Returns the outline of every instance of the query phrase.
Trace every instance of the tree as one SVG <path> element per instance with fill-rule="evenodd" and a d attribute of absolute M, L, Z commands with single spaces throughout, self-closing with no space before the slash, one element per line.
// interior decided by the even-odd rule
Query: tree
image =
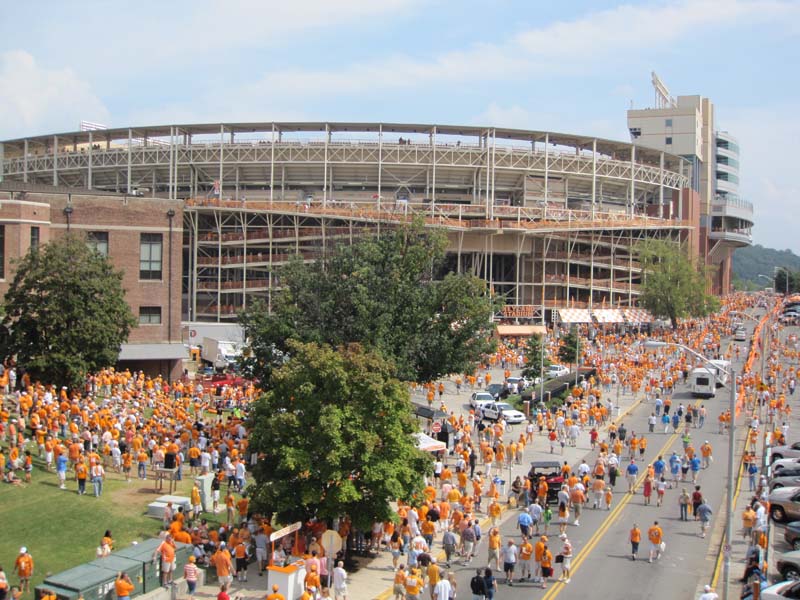
<path fill-rule="evenodd" d="M 718 310 L 720 304 L 719 299 L 707 292 L 709 284 L 710 270 L 699 265 L 694 265 L 688 257 L 685 249 L 670 242 L 652 240 L 638 245 L 638 252 L 644 276 L 639 300 L 640 304 L 656 316 L 669 318 L 674 329 L 679 318 L 690 317 L 704 317 Z"/>
<path fill-rule="evenodd" d="M 394 513 L 389 503 L 396 499 L 409 500 L 423 489 L 423 477 L 431 468 L 431 460 L 418 449 L 412 435 L 418 428 L 412 416 L 408 387 L 393 377 L 394 366 L 377 353 L 355 344 L 337 349 L 324 345 L 291 341 L 288 345 L 290 358 L 272 373 L 272 388 L 254 404 L 251 419 L 250 449 L 260 456 L 253 472 L 254 483 L 248 489 L 253 505 L 266 514 L 275 513 L 283 524 L 316 516 L 322 519 L 348 515 L 361 530 L 368 530 L 373 522 L 389 520 Z"/>
<path fill-rule="evenodd" d="M 525 349 L 525 355 L 527 359 L 526 365 L 522 372 L 523 376 L 529 379 L 534 379 L 543 377 L 544 370 L 552 363 L 547 357 L 546 352 L 543 347 L 543 335 L 531 335 L 527 341 Z"/>
<path fill-rule="evenodd" d="M 784 294 L 788 292 L 790 294 L 800 291 L 800 272 L 789 270 L 783 267 L 774 269 L 774 291 L 778 293 Z"/>
<path fill-rule="evenodd" d="M 17 362 L 36 380 L 73 387 L 79 385 L 87 373 L 116 363 L 120 350 L 135 322 L 122 287 L 122 272 L 114 270 L 107 258 L 88 247 L 83 237 L 68 234 L 37 249 L 33 248 L 17 264 L 14 278 L 5 296 L 5 314 L 0 325 L 0 350 L 4 357 L 16 357 Z"/>
<path fill-rule="evenodd" d="M 561 344 L 558 350 L 558 355 L 561 362 L 568 364 L 573 364 L 577 365 L 579 357 L 579 341 L 576 333 L 573 328 L 561 338 Z"/>
<path fill-rule="evenodd" d="M 280 364 L 287 351 L 287 339 L 323 343 L 336 347 L 356 342 L 376 350 L 395 364 L 400 380 L 433 381 L 443 375 L 471 370 L 481 357 L 494 348 L 492 319 L 495 303 L 484 281 L 474 276 L 444 273 L 446 238 L 441 234 L 428 231 L 418 222 L 377 236 L 366 236 L 352 244 L 338 245 L 319 260 L 308 265 L 297 259 L 285 267 L 280 276 L 285 288 L 273 303 L 271 315 L 262 303 L 254 304 L 240 317 L 252 353 L 245 365 L 268 386 L 270 372 Z"/>

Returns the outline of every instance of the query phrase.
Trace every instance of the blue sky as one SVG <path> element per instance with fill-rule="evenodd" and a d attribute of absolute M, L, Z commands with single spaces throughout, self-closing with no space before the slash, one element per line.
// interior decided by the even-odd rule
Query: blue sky
<path fill-rule="evenodd" d="M 650 71 L 656 70 L 674 95 L 702 94 L 715 102 L 717 127 L 740 138 L 742 153 L 742 194 L 756 206 L 755 243 L 800 252 L 794 208 L 800 189 L 796 174 L 796 140 L 800 139 L 797 66 L 800 58 L 800 2 L 777 0 L 697 0 L 625 3 L 577 0 L 564 3 L 537 1 L 309 0 L 247 2 L 242 0 L 119 3 L 102 1 L 67 3 L 47 0 L 14 5 L 13 17 L 0 21 L 0 139 L 76 129 L 81 119 L 117 126 L 206 121 L 339 120 L 478 124 L 554 130 L 627 140 L 625 109 L 653 105 Z"/>

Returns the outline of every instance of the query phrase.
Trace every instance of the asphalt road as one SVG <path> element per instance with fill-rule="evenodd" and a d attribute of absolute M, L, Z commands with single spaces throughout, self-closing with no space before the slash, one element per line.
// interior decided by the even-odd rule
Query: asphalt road
<path fill-rule="evenodd" d="M 714 513 L 706 539 L 699 537 L 699 522 L 680 522 L 678 501 L 681 485 L 666 492 L 663 507 L 655 507 L 655 493 L 652 505 L 645 507 L 640 485 L 637 495 L 629 495 L 624 477 L 618 478 L 611 511 L 585 508 L 579 526 L 568 525 L 567 532 L 574 549 L 571 583 L 567 584 L 549 584 L 546 590 L 531 582 L 515 582 L 513 587 L 505 586 L 503 575 L 498 573 L 498 597 L 512 599 L 547 598 L 594 598 L 609 599 L 644 598 L 659 600 L 694 598 L 699 581 L 710 572 L 717 557 L 718 537 L 712 545 L 713 533 L 725 495 L 728 442 L 728 435 L 719 435 L 717 418 L 728 406 L 729 395 L 726 388 L 718 390 L 716 397 L 708 400 L 694 400 L 681 386 L 673 397 L 673 410 L 680 404 L 699 402 L 706 406 L 708 414 L 704 428 L 690 430 L 696 450 L 706 439 L 712 444 L 714 460 L 708 469 L 701 471 L 698 482 Z M 646 433 L 649 445 L 642 461 L 637 460 L 641 471 L 660 454 L 667 460 L 673 449 L 682 454 L 681 436 L 683 424 L 678 434 L 663 434 L 657 424 L 655 434 L 648 433 L 647 418 L 654 408 L 652 403 L 642 403 L 624 419 L 628 432 Z M 455 566 L 461 598 L 469 594 L 469 582 L 476 566 L 485 566 L 488 552 L 484 538 L 470 567 Z M 645 533 L 656 519 L 664 531 L 666 551 L 661 559 L 649 564 L 646 559 L 649 547 Z M 510 536 L 519 544 L 520 538 L 516 525 L 517 510 L 509 510 L 500 526 L 504 545 Z M 644 534 L 638 561 L 631 561 L 628 533 L 633 523 L 637 523 Z M 557 524 L 549 530 L 550 548 L 554 556 L 561 550 Z M 587 463 L 593 466 L 596 453 L 587 453 Z M 693 488 L 690 481 L 682 485 L 691 492 Z M 743 364 L 734 362 L 733 366 L 738 372 Z M 554 565 L 556 577 L 560 574 L 560 565 Z"/>

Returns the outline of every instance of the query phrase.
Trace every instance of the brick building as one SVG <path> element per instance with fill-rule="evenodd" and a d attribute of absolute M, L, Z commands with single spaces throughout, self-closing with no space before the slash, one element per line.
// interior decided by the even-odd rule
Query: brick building
<path fill-rule="evenodd" d="M 187 353 L 180 336 L 181 309 L 180 304 L 182 244 L 183 202 L 161 198 L 142 198 L 115 194 L 89 193 L 85 194 L 10 190 L 0 192 L 0 294 L 4 294 L 13 278 L 13 261 L 28 252 L 32 245 L 43 244 L 69 231 L 85 235 L 89 243 L 108 256 L 115 267 L 124 271 L 123 285 L 134 316 L 139 321 L 120 351 L 120 368 L 143 369 L 148 374 L 169 374 L 173 377 L 181 374 L 182 360 Z M 4 186 L 17 188 L 30 186 Z"/>

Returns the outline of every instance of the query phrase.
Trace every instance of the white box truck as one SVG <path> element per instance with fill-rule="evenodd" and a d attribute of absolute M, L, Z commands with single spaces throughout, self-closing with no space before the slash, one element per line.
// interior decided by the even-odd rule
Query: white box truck
<path fill-rule="evenodd" d="M 212 365 L 216 370 L 221 371 L 235 367 L 241 356 L 241 351 L 240 346 L 237 342 L 218 340 L 214 338 L 204 337 L 202 346 L 201 357 L 204 361 Z"/>

